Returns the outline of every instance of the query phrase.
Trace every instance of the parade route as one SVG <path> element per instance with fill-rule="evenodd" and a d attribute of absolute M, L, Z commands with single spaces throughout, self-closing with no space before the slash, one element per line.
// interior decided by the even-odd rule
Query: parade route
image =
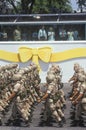
<path fill-rule="evenodd" d="M 0 130 L 29 130 L 27 129 L 32 130 L 53 130 L 51 129 L 56 130 L 56 129 L 65 130 L 70 130 L 68 129 L 72 130 L 76 130 L 76 129 L 80 130 L 84 130 L 86 129 L 82 124 L 81 126 L 80 122 L 76 123 L 74 120 L 73 118 L 72 120 L 71 113 L 71 103 L 68 98 L 68 91 L 69 93 L 71 89 L 69 85 L 68 84 L 64 84 L 64 88 L 63 88 L 66 95 L 66 109 L 64 111 L 66 121 L 63 125 L 63 126 L 59 128 L 56 122 L 54 121 L 48 122 L 48 123 L 44 121 L 43 114 L 42 116 L 41 109 L 43 105 L 43 103 L 41 103 L 37 105 L 35 105 L 34 110 L 32 114 L 31 120 L 28 127 L 21 127 L 15 126 L 17 127 L 13 126 L 2 126 L 1 125 Z"/>

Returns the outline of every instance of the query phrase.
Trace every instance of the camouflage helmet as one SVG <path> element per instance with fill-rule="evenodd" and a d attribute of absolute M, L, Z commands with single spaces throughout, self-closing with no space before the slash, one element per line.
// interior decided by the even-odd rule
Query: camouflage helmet
<path fill-rule="evenodd" d="M 26 67 L 22 70 L 24 70 L 24 73 L 28 73 L 30 71 L 28 67 Z"/>
<path fill-rule="evenodd" d="M 24 74 L 24 69 L 23 68 L 19 70 L 19 74 L 22 75 Z"/>
<path fill-rule="evenodd" d="M 0 69 L 0 71 L 5 71 L 5 66 L 1 66 Z"/>
<path fill-rule="evenodd" d="M 51 69 L 51 71 L 50 69 L 47 73 L 47 75 L 51 74 L 55 74 L 55 71 Z"/>
<path fill-rule="evenodd" d="M 11 68 L 15 68 L 19 66 L 18 65 L 17 63 L 13 63 L 11 66 L 13 67 Z"/>
<path fill-rule="evenodd" d="M 61 69 L 59 65 L 58 64 L 55 68 L 55 72 L 58 73 L 62 72 L 61 71 Z"/>
<path fill-rule="evenodd" d="M 61 68 L 59 67 L 60 66 L 56 64 L 52 64 L 51 69 L 52 70 L 54 70 L 56 74 L 57 73 L 59 72 L 60 74 Z"/>
<path fill-rule="evenodd" d="M 6 68 L 7 69 L 11 69 L 19 67 L 18 66 L 18 64 L 14 63 L 13 64 L 9 64 L 5 66 Z"/>
<path fill-rule="evenodd" d="M 77 63 L 75 63 L 74 66 L 74 71 L 77 72 L 79 71 L 80 65 Z"/>
<path fill-rule="evenodd" d="M 52 64 L 51 68 L 50 66 L 50 71 L 54 70 L 57 65 L 58 64 Z"/>
<path fill-rule="evenodd" d="M 21 80 L 22 76 L 23 75 L 18 74 L 14 74 L 12 78 L 13 81 L 17 81 Z"/>
<path fill-rule="evenodd" d="M 79 67 L 80 66 L 79 63 L 74 63 L 75 68 L 76 66 Z"/>
<path fill-rule="evenodd" d="M 32 63 L 31 62 L 30 67 L 31 65 L 33 70 L 38 69 L 38 65 L 34 64 L 36 63 Z"/>
<path fill-rule="evenodd" d="M 48 76 L 47 74 L 46 81 L 49 83 L 51 83 L 53 80 L 54 82 L 55 76 L 54 74 L 49 74 Z"/>

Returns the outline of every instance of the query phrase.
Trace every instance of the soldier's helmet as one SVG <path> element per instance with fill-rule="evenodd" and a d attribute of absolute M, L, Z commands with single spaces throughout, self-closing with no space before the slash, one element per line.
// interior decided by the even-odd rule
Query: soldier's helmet
<path fill-rule="evenodd" d="M 50 71 L 60 72 L 61 70 L 59 66 L 60 65 L 54 64 L 53 63 L 50 69 Z"/>
<path fill-rule="evenodd" d="M 61 69 L 59 65 L 58 64 L 55 68 L 55 72 L 58 73 L 62 72 L 61 71 Z"/>
<path fill-rule="evenodd" d="M 29 71 L 31 70 L 27 67 L 23 68 L 22 67 L 19 71 L 19 74 L 23 75 L 23 74 L 31 72 Z"/>
<path fill-rule="evenodd" d="M 29 73 L 30 71 L 28 67 L 25 67 L 24 69 L 24 73 Z"/>
<path fill-rule="evenodd" d="M 55 74 L 55 71 L 51 69 L 51 71 L 50 69 L 47 73 L 47 75 L 51 74 Z"/>
<path fill-rule="evenodd" d="M 9 69 L 16 68 L 18 67 L 18 64 L 14 63 L 12 64 L 7 65 L 8 70 Z"/>
<path fill-rule="evenodd" d="M 22 77 L 22 75 L 18 74 L 14 74 L 12 78 L 13 81 L 20 81 Z"/>
<path fill-rule="evenodd" d="M 75 67 L 79 67 L 80 66 L 79 63 L 75 63 L 74 66 Z"/>
<path fill-rule="evenodd" d="M 31 63 L 30 66 L 33 70 L 38 69 L 38 67 L 35 63 Z"/>
<path fill-rule="evenodd" d="M 3 71 L 5 71 L 5 66 L 1 66 L 0 68 L 0 72 Z"/>
<path fill-rule="evenodd" d="M 54 74 L 50 74 L 48 75 L 47 75 L 46 79 L 47 83 L 50 83 L 54 81 L 55 77 L 55 75 Z"/>
<path fill-rule="evenodd" d="M 77 63 L 75 63 L 74 66 L 74 71 L 77 72 L 79 71 L 80 65 Z"/>
<path fill-rule="evenodd" d="M 20 75 L 23 75 L 24 73 L 24 69 L 20 69 L 19 72 Z"/>
<path fill-rule="evenodd" d="M 86 97 L 84 97 L 81 102 L 83 110 L 86 111 Z"/>

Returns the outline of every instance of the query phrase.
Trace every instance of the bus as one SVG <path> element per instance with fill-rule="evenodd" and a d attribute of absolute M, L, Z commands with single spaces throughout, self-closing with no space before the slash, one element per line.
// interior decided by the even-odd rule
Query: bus
<path fill-rule="evenodd" d="M 85 41 L 86 39 L 86 13 L 66 13 L 62 14 L 31 14 L 27 15 L 23 14 L 11 15 L 0 15 L 0 41 L 20 41 L 29 41 L 27 42 L 36 41 Z M 43 37 L 45 36 L 39 36 L 39 34 L 42 35 L 40 32 L 40 31 L 43 27 L 46 33 L 46 38 Z"/>

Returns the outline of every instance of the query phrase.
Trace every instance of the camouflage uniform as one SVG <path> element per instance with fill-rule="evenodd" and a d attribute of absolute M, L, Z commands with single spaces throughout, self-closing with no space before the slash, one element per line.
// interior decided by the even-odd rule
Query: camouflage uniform
<path fill-rule="evenodd" d="M 63 118 L 64 120 L 64 114 L 62 110 L 60 104 L 61 106 L 61 94 L 59 90 L 60 90 L 59 87 L 59 86 L 61 82 L 60 77 L 61 79 L 60 75 L 61 77 L 60 73 L 60 69 L 59 66 L 55 65 L 52 65 L 48 72 L 47 73 L 46 82 L 47 80 L 47 90 L 45 94 L 39 101 L 46 99 L 45 104 L 45 112 L 50 110 L 50 111 L 52 115 L 56 120 L 57 122 L 61 122 L 62 120 Z"/>
<path fill-rule="evenodd" d="M 69 80 L 69 82 L 73 82 L 70 84 L 72 86 L 72 90 L 70 96 L 70 100 L 72 100 L 72 97 L 76 90 L 78 86 L 78 82 L 77 78 L 80 67 L 81 68 L 79 64 L 77 63 L 75 63 L 74 66 L 74 74 Z"/>
<path fill-rule="evenodd" d="M 61 121 L 61 118 L 65 116 L 64 115 L 60 108 L 60 106 L 58 104 L 59 95 L 58 94 L 58 89 L 56 87 L 55 83 L 53 82 L 48 85 L 47 93 L 49 94 L 49 98 L 47 99 L 48 105 L 52 114 L 52 116 L 54 116 L 57 121 Z M 57 90 L 57 91 L 56 92 L 56 90 Z"/>
<path fill-rule="evenodd" d="M 80 94 L 81 92 L 81 95 L 83 90 L 84 92 L 85 82 L 85 78 L 86 76 L 83 74 L 85 74 L 83 69 L 81 68 L 79 68 L 77 75 L 77 87 L 73 93 L 71 98 L 70 99 L 71 101 L 76 102 L 75 99 L 78 95 L 78 92 Z M 83 79 L 84 79 L 84 80 L 83 81 Z"/>
<path fill-rule="evenodd" d="M 75 110 L 75 109 L 74 109 L 75 113 L 75 119 L 77 120 L 81 119 L 81 116 L 84 109 L 85 111 L 85 107 L 84 106 L 86 105 L 85 102 L 86 104 L 85 100 L 86 88 L 86 74 L 83 68 L 79 67 L 77 74 L 77 88 L 76 89 L 73 93 L 71 99 L 70 97 L 72 104 L 73 108 L 75 108 L 76 108 L 76 111 Z"/>
<path fill-rule="evenodd" d="M 9 65 L 1 66 L 0 67 L 0 72 L 1 70 L 0 77 L 0 83 L 1 93 L 0 97 L 1 95 L 0 102 L 0 112 L 5 111 L 5 108 L 11 104 L 13 101 L 13 105 L 14 104 L 12 108 L 13 114 L 11 116 L 13 119 L 16 118 L 16 114 L 17 110 L 18 112 L 25 121 L 29 120 L 31 113 L 31 109 L 39 97 L 39 96 L 35 87 L 37 87 L 39 84 L 41 80 L 40 79 L 39 74 L 37 70 L 37 65 L 33 64 L 32 64 L 27 67 L 23 68 L 19 68 L 18 64 L 7 64 Z M 36 84 L 34 88 L 34 85 L 34 81 L 36 81 Z M 3 117 L 2 114 L 1 117 Z"/>

